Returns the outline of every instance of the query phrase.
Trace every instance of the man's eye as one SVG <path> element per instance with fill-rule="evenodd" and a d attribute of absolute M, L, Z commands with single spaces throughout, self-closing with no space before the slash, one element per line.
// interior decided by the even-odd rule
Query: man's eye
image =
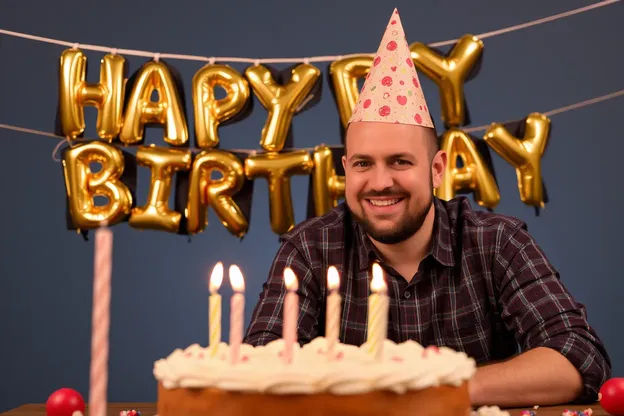
<path fill-rule="evenodd" d="M 367 161 L 357 161 L 352 165 L 355 167 L 364 167 L 369 166 L 369 162 Z"/>
<path fill-rule="evenodd" d="M 411 165 L 411 162 L 407 161 L 408 160 L 399 159 L 395 159 L 393 163 L 400 165 Z"/>

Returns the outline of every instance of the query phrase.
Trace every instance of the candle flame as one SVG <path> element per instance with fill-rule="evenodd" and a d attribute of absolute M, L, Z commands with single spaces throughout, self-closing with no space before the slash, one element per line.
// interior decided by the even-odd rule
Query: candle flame
<path fill-rule="evenodd" d="M 373 277 L 371 283 L 371 291 L 376 293 L 381 292 L 385 292 L 387 288 L 386 284 L 384 280 L 383 271 L 381 267 L 378 263 L 374 263 L 372 267 Z"/>
<path fill-rule="evenodd" d="M 218 262 L 213 269 L 210 279 L 209 284 L 209 289 L 212 294 L 216 293 L 219 289 L 222 283 L 223 279 L 224 270 L 222 262 Z"/>
<path fill-rule="evenodd" d="M 245 285 L 243 276 L 241 271 L 239 267 L 235 265 L 231 265 L 229 269 L 229 276 L 231 285 L 234 291 L 239 292 L 243 292 L 245 289 Z"/>
<path fill-rule="evenodd" d="M 298 288 L 298 283 L 297 278 L 295 274 L 292 270 L 291 268 L 287 267 L 284 270 L 284 276 L 285 284 L 287 289 L 290 290 L 296 291 Z"/>
<path fill-rule="evenodd" d="M 337 270 L 335 266 L 330 266 L 328 269 L 328 275 L 327 273 L 328 283 L 328 289 L 330 290 L 334 290 L 338 288 L 340 284 L 340 278 Z"/>

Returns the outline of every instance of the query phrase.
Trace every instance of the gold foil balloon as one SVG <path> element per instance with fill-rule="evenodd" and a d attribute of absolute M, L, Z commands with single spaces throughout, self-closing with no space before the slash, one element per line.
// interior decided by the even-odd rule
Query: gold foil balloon
<path fill-rule="evenodd" d="M 131 191 L 121 180 L 124 169 L 124 157 L 122 151 L 116 147 L 103 142 L 95 141 L 79 144 L 66 150 L 62 160 L 69 211 L 74 226 L 79 229 L 98 228 L 103 221 L 111 225 L 122 221 L 130 214 L 133 201 Z M 95 196 L 106 197 L 107 201 L 105 205 L 95 205 Z M 99 171 L 93 173 L 90 167 L 91 162 L 101 164 Z"/>
<path fill-rule="evenodd" d="M 292 202 L 290 179 L 291 175 L 306 175 L 310 173 L 314 165 L 312 158 L 307 151 L 302 150 L 286 153 L 267 153 L 251 155 L 245 160 L 245 175 L 252 180 L 261 177 L 267 178 L 269 191 L 270 219 L 272 230 L 279 235 L 284 234 L 294 227 L 295 223 Z"/>
<path fill-rule="evenodd" d="M 455 127 L 464 125 L 466 120 L 466 110 L 464 92 L 464 83 L 480 59 L 484 46 L 482 41 L 472 35 L 464 35 L 455 45 L 447 56 L 442 56 L 423 43 L 416 42 L 410 45 L 411 55 L 416 67 L 429 78 L 433 80 L 439 87 L 442 110 L 442 117 L 447 127 Z"/>
<path fill-rule="evenodd" d="M 137 149 L 136 158 L 139 166 L 149 167 L 151 173 L 150 186 L 146 205 L 133 208 L 129 220 L 131 226 L 138 229 L 148 229 L 172 232 L 178 232 L 182 215 L 168 208 L 172 185 L 172 179 L 175 172 L 189 170 L 191 166 L 192 155 L 190 150 L 172 149 L 152 146 L 148 147 L 142 146 Z"/>
<path fill-rule="evenodd" d="M 67 49 L 61 55 L 59 77 L 59 118 L 61 130 L 61 134 L 72 139 L 82 136 L 85 130 L 84 107 L 89 106 L 97 108 L 98 112 L 96 125 L 98 137 L 110 142 L 118 136 L 122 125 L 122 114 L 125 89 L 125 76 L 126 61 L 122 56 L 109 54 L 103 57 L 100 64 L 100 83 L 86 83 L 87 57 L 78 49 Z"/>
<path fill-rule="evenodd" d="M 332 87 L 342 126 L 345 130 L 359 96 L 360 88 L 358 88 L 358 80 L 367 76 L 373 61 L 373 56 L 362 55 L 345 58 L 332 62 L 329 67 L 332 83 Z"/>
<path fill-rule="evenodd" d="M 337 176 L 334 165 L 332 150 L 326 145 L 316 146 L 313 156 L 314 166 L 311 178 L 314 202 L 315 216 L 323 216 L 337 206 L 339 198 L 344 197 L 345 185 L 345 176 Z"/>
<path fill-rule="evenodd" d="M 134 76 L 134 80 L 126 106 L 124 122 L 119 136 L 121 141 L 126 144 L 135 144 L 141 142 L 144 136 L 144 129 L 146 124 L 163 126 L 165 131 L 164 141 L 172 145 L 179 146 L 187 144 L 189 136 L 187 124 L 180 95 L 179 87 L 176 83 L 171 70 L 162 62 L 150 61 L 142 66 Z M 154 91 L 158 92 L 158 101 L 154 102 L 151 98 Z"/>
<path fill-rule="evenodd" d="M 481 206 L 492 209 L 500 202 L 500 194 L 495 179 L 476 146 L 468 134 L 461 130 L 453 128 L 445 132 L 442 138 L 441 149 L 447 153 L 447 165 L 441 184 L 435 191 L 436 196 L 443 200 L 453 199 L 459 191 L 469 190 L 473 192 L 475 201 Z M 462 160 L 462 167 L 457 167 L 457 161 L 458 155 Z"/>
<path fill-rule="evenodd" d="M 516 169 L 519 193 L 522 201 L 526 204 L 542 208 L 544 207 L 544 200 L 543 183 L 541 175 L 541 158 L 545 150 L 548 141 L 550 129 L 550 120 L 545 116 L 539 113 L 531 113 L 526 119 L 523 138 L 517 138 L 501 124 L 493 123 L 486 131 L 484 139 L 488 145 Z"/>
<path fill-rule="evenodd" d="M 265 151 L 275 152 L 283 150 L 291 125 L 293 117 L 305 104 L 305 100 L 310 98 L 310 93 L 317 83 L 321 74 L 320 70 L 313 65 L 301 64 L 292 69 L 289 81 L 281 86 L 274 78 L 270 70 L 263 65 L 251 66 L 244 72 L 255 94 L 264 107 L 268 110 L 268 118 L 262 130 L 260 144 Z"/>
<path fill-rule="evenodd" d="M 220 65 L 208 64 L 195 74 L 193 78 L 193 98 L 195 113 L 195 134 L 198 147 L 206 149 L 216 147 L 219 143 L 218 126 L 229 119 L 233 120 L 248 104 L 250 96 L 249 86 L 245 78 L 233 68 L 227 65 Z M 215 98 L 215 87 L 222 87 L 226 93 L 226 97 L 219 99 Z"/>
<path fill-rule="evenodd" d="M 191 172 L 187 205 L 187 232 L 192 233 L 197 233 L 204 230 L 207 223 L 207 206 L 211 206 L 228 231 L 239 238 L 245 235 L 249 226 L 248 221 L 244 214 L 233 198 L 241 189 L 245 182 L 244 166 L 240 159 L 233 154 L 228 152 L 213 149 L 204 151 L 197 155 L 193 163 Z M 219 172 L 222 176 L 218 179 L 211 179 L 213 171 Z"/>

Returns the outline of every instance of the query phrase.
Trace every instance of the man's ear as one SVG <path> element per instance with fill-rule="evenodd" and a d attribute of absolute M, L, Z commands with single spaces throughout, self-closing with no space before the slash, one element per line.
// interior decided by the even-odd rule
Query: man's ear
<path fill-rule="evenodd" d="M 441 185 L 448 161 L 447 160 L 447 154 L 444 150 L 439 150 L 434 156 L 431 165 L 431 170 L 432 180 L 434 188 L 437 188 Z"/>
<path fill-rule="evenodd" d="M 346 155 L 344 155 L 343 157 L 342 155 L 341 162 L 342 160 L 343 170 L 347 171 L 346 170 L 346 164 L 347 158 L 346 160 Z"/>

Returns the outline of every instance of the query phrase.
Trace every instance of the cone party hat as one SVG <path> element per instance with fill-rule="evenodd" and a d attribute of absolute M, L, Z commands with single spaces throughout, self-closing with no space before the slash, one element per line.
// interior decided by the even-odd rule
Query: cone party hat
<path fill-rule="evenodd" d="M 355 106 L 349 123 L 367 121 L 405 124 L 433 128 L 434 127 L 411 55 L 399 14 L 395 7 L 389 22 Z"/>

